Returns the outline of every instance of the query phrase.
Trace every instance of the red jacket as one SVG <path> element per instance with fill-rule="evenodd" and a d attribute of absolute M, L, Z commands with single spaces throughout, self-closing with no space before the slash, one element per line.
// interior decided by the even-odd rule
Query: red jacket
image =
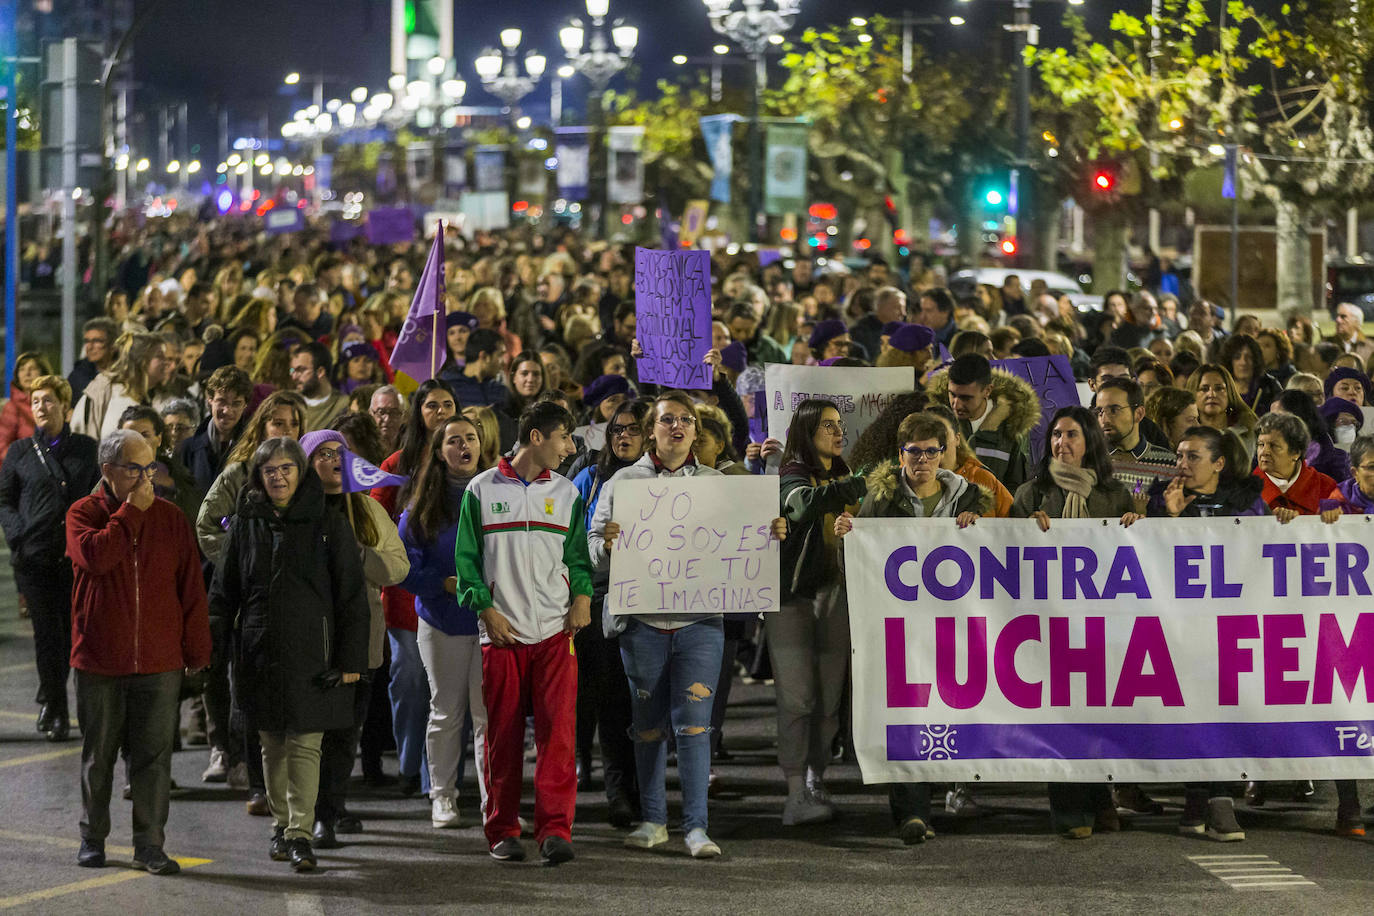
<path fill-rule="evenodd" d="M 382 587 L 381 594 L 385 624 L 388 629 L 396 629 L 414 632 L 418 630 L 418 615 L 415 609 L 415 599 L 413 594 L 397 585 Z M 393 486 L 372 488 L 369 495 L 383 506 L 392 520 L 396 521 L 404 508 L 396 506 L 401 487 Z M 392 473 L 398 473 L 400 454 L 399 449 L 382 461 L 379 469 Z"/>
<path fill-rule="evenodd" d="M 71 667 L 107 677 L 203 668 L 211 663 L 211 644 L 207 599 L 195 536 L 183 513 L 172 503 L 158 497 L 146 511 L 116 500 L 104 482 L 95 493 L 74 503 L 66 514 L 67 549 L 74 566 Z"/>
<path fill-rule="evenodd" d="M 12 383 L 10 399 L 0 409 L 0 463 L 2 463 L 6 452 L 11 444 L 18 440 L 32 436 L 36 427 L 32 412 L 30 396 L 18 388 L 17 383 Z"/>
<path fill-rule="evenodd" d="M 1295 510 L 1304 515 L 1319 514 L 1321 501 L 1329 495 L 1336 486 L 1331 477 L 1314 469 L 1303 461 L 1297 478 L 1285 493 L 1280 491 L 1263 471 L 1258 468 L 1253 473 L 1262 479 L 1264 484 L 1261 497 L 1271 511 L 1282 508 Z"/>

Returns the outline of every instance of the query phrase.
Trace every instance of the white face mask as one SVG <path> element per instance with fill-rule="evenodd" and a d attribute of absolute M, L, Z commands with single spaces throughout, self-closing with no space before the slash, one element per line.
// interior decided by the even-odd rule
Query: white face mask
<path fill-rule="evenodd" d="M 1334 441 L 1339 445 L 1344 446 L 1348 446 L 1355 440 L 1357 433 L 1357 428 L 1351 425 L 1337 427 L 1334 431 Z"/>

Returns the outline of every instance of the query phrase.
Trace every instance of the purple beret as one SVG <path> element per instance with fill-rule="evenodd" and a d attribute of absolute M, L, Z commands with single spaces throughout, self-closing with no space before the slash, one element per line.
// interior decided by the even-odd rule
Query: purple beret
<path fill-rule="evenodd" d="M 926 349 L 930 347 L 935 339 L 933 331 L 925 326 L 917 324 L 904 324 L 890 335 L 889 342 L 893 348 L 904 352 L 911 353 L 921 349 Z"/>
<path fill-rule="evenodd" d="M 1364 418 L 1362 409 L 1357 405 L 1347 399 L 1336 397 L 1330 397 L 1318 408 L 1322 417 L 1330 423 L 1339 415 L 1343 413 L 1354 416 L 1356 429 L 1362 429 Z"/>
<path fill-rule="evenodd" d="M 300 437 L 299 443 L 308 458 L 321 446 L 328 442 L 333 442 L 346 447 L 346 440 L 340 432 L 333 430 L 319 430 L 306 433 Z"/>
<path fill-rule="evenodd" d="M 359 357 L 365 357 L 379 362 L 379 357 L 375 348 L 370 344 L 364 341 L 354 341 L 344 346 L 341 351 L 341 360 L 346 361 Z"/>
<path fill-rule="evenodd" d="M 476 329 L 478 325 L 478 321 L 475 315 L 469 312 L 463 311 L 448 312 L 445 318 L 446 329 L 450 329 L 456 326 L 465 326 L 471 329 Z"/>
<path fill-rule="evenodd" d="M 809 349 L 820 350 L 832 339 L 848 333 L 848 328 L 844 322 L 838 319 L 828 319 L 819 322 L 815 325 L 808 342 Z"/>
<path fill-rule="evenodd" d="M 1366 402 L 1371 400 L 1371 380 L 1367 375 L 1351 367 L 1336 367 L 1327 375 L 1324 385 L 1324 392 L 1327 397 L 1331 397 L 1336 383 L 1343 380 L 1352 379 L 1359 381 L 1364 389 Z"/>
<path fill-rule="evenodd" d="M 338 338 L 342 339 L 353 333 L 366 336 L 364 329 L 359 325 L 351 323 L 340 327 L 337 333 Z"/>
<path fill-rule="evenodd" d="M 625 376 L 612 374 L 599 376 L 583 389 L 583 405 L 588 408 L 593 408 L 609 397 L 618 394 L 629 394 L 631 390 L 630 382 Z"/>
<path fill-rule="evenodd" d="M 738 341 L 734 341 L 721 350 L 722 364 L 736 373 L 744 371 L 747 364 L 747 352 L 744 344 Z"/>

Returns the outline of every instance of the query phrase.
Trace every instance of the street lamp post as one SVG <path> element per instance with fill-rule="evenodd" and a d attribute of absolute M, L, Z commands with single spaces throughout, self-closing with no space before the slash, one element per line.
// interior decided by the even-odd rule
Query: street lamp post
<path fill-rule="evenodd" d="M 536 51 L 529 52 L 524 59 L 524 75 L 520 71 L 517 52 L 522 36 L 521 29 L 509 28 L 500 32 L 501 50 L 488 47 L 474 62 L 474 67 L 487 91 L 501 99 L 513 121 L 517 116 L 517 106 L 520 100 L 534 90 L 545 71 L 547 61 L 543 55 Z"/>
<path fill-rule="evenodd" d="M 607 38 L 606 19 L 609 13 L 609 0 L 586 0 L 586 9 L 591 22 L 589 39 L 581 22 L 577 20 L 560 30 L 559 36 L 569 64 L 592 84 L 591 109 L 594 131 L 591 174 L 592 198 L 599 210 L 600 218 L 604 225 L 607 215 L 607 193 L 603 94 L 611 79 L 628 66 L 638 41 L 638 29 L 619 20 L 611 22 L 609 42 Z"/>
<path fill-rule="evenodd" d="M 799 12 L 801 0 L 773 0 L 775 9 L 766 8 L 764 0 L 743 0 L 743 9 L 734 9 L 735 0 L 704 0 L 713 30 L 735 43 L 752 59 L 756 70 L 751 105 L 750 166 L 750 208 L 755 240 L 763 241 L 767 220 L 763 204 L 763 141 L 760 114 L 760 98 L 767 85 L 766 51 L 769 45 L 781 44 L 783 34 L 790 28 Z"/>

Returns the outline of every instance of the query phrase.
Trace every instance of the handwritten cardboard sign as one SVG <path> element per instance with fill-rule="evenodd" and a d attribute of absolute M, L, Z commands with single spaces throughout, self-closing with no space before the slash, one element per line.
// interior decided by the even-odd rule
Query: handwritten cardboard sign
<path fill-rule="evenodd" d="M 640 381 L 685 389 L 711 389 L 712 369 L 702 361 L 711 346 L 711 289 L 710 256 L 708 251 L 665 251 L 637 248 L 635 259 L 636 336 L 643 352 L 636 362 Z"/>
<path fill-rule="evenodd" d="M 996 360 L 991 362 L 992 367 L 1002 369 L 1028 382 L 1034 390 L 1041 406 L 1040 419 L 1030 433 L 1031 455 L 1032 461 L 1036 462 L 1044 452 L 1049 423 L 1055 412 L 1062 407 L 1080 405 L 1080 395 L 1069 359 L 1061 354 L 1054 355 Z"/>
<path fill-rule="evenodd" d="M 849 454 L 859 437 L 888 405 L 894 396 L 912 392 L 915 384 L 915 372 L 911 367 L 867 368 L 804 366 L 769 364 L 764 368 L 768 401 L 768 432 L 772 437 L 784 442 L 796 406 L 808 398 L 824 398 L 834 402 L 846 427 L 845 456 Z"/>
<path fill-rule="evenodd" d="M 622 528 L 611 552 L 611 571 L 605 609 L 611 614 L 660 615 L 773 612 L 780 608 L 779 542 L 771 537 L 771 522 L 780 513 L 777 476 L 718 476 L 699 478 L 663 478 L 620 481 L 615 484 L 613 520 Z"/>

